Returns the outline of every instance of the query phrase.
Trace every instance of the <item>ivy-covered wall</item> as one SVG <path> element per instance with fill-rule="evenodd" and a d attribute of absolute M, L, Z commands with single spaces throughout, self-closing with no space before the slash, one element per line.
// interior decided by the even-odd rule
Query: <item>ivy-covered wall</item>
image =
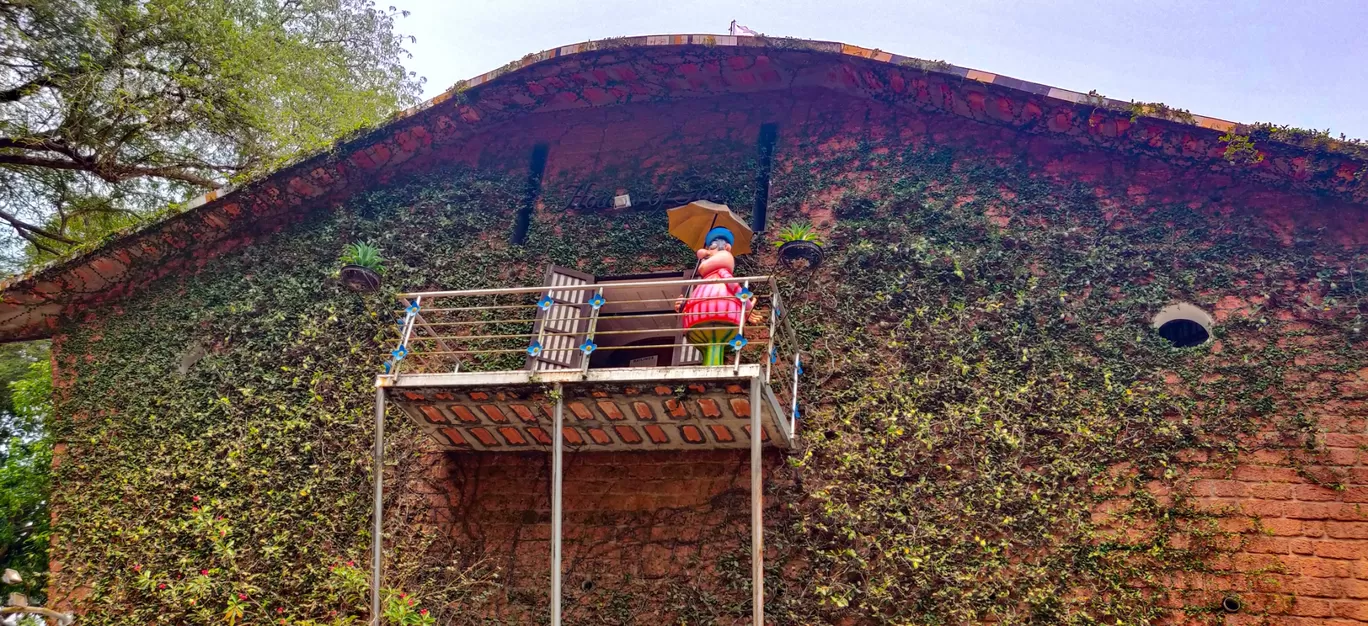
<path fill-rule="evenodd" d="M 343 244 L 369 240 L 388 258 L 387 287 L 406 290 L 536 284 L 548 262 L 603 274 L 688 267 L 693 254 L 666 234 L 663 211 L 673 197 L 708 197 L 748 213 L 757 183 L 755 139 L 763 122 L 779 124 L 768 224 L 815 219 L 827 239 L 828 260 L 815 275 L 782 274 L 796 324 L 812 347 L 800 451 L 767 455 L 767 612 L 777 624 L 1146 623 L 1172 613 L 1203 622 L 1309 618 L 1368 621 L 1368 470 L 1364 461 L 1368 380 L 1363 322 L 1368 212 L 1358 205 L 1260 187 L 1181 159 L 1082 150 L 1075 144 L 813 90 L 542 113 L 493 131 L 462 149 L 416 158 L 411 172 L 211 258 L 187 249 L 185 268 L 120 301 L 69 315 L 53 345 L 59 446 L 53 588 L 92 623 L 344 623 L 365 615 L 371 385 L 394 329 L 391 300 L 348 293 L 332 279 Z M 567 624 L 736 623 L 749 615 L 745 454 L 570 454 L 567 478 Z M 544 623 L 549 506 L 545 455 L 436 454 L 399 414 L 390 416 L 387 583 L 395 618 L 442 623 Z M 1215 342 L 1176 350 L 1149 330 L 1150 316 L 1174 301 L 1192 301 L 1218 317 Z M 548 165 L 528 241 L 510 246 L 514 211 L 525 201 L 528 156 L 538 142 L 550 145 Z M 602 195 L 630 191 L 638 209 L 615 213 L 596 208 Z M 764 246 L 740 271 L 780 272 Z M 1217 606 L 1228 595 L 1244 602 L 1233 618 Z"/>

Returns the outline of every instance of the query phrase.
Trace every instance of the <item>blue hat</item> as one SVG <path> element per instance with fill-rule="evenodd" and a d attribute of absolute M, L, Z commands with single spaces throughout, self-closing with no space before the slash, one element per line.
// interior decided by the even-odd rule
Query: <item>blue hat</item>
<path fill-rule="evenodd" d="M 704 247 L 708 246 L 714 241 L 718 239 L 722 239 L 726 241 L 728 245 L 735 245 L 735 238 L 733 234 L 728 228 L 719 226 L 711 229 L 704 238 Z"/>

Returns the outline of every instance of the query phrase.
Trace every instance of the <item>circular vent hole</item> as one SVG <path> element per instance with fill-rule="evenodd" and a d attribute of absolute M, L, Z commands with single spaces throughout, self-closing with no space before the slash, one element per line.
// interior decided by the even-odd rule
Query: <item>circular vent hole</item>
<path fill-rule="evenodd" d="M 1202 309 L 1187 303 L 1176 303 L 1165 308 L 1156 315 L 1152 321 L 1152 326 L 1158 334 L 1176 348 L 1188 348 L 1202 345 L 1211 340 L 1211 330 L 1214 325 L 1214 319 Z"/>
<path fill-rule="evenodd" d="M 1181 319 L 1167 322 L 1160 327 L 1158 331 L 1159 335 L 1170 342 L 1174 347 L 1183 348 L 1199 346 L 1207 341 L 1210 337 L 1208 331 L 1198 323 L 1191 320 Z"/>
<path fill-rule="evenodd" d="M 1227 596 L 1221 600 L 1221 606 L 1224 611 L 1228 613 L 1237 613 L 1243 608 L 1241 600 L 1235 596 Z"/>

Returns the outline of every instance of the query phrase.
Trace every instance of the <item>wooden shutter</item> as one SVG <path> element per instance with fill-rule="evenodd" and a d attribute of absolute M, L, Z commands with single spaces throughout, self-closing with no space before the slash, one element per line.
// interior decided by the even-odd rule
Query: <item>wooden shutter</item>
<path fill-rule="evenodd" d="M 675 337 L 674 344 L 684 344 L 675 346 L 671 365 L 677 366 L 700 365 L 702 361 L 702 352 L 689 343 L 682 329 Z M 683 279 L 687 280 L 695 277 L 695 270 L 684 271 Z M 677 327 L 682 327 L 682 317 L 677 317 L 675 323 Z"/>
<path fill-rule="evenodd" d="M 578 347 L 584 343 L 588 331 L 589 301 L 593 294 L 592 290 L 558 290 L 553 287 L 573 286 L 595 284 L 593 276 L 565 268 L 549 266 L 544 284 L 549 288 L 545 293 L 553 302 L 548 310 L 537 309 L 536 319 L 532 331 L 533 335 L 540 334 L 544 324 L 546 330 L 541 339 L 543 348 L 540 356 L 527 358 L 527 368 L 538 371 L 568 369 L 578 369 L 582 366 L 584 355 Z"/>

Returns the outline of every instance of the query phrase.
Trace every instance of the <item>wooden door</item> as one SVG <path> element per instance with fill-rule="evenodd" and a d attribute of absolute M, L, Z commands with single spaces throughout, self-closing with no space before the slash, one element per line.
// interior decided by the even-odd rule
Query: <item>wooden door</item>
<path fill-rule="evenodd" d="M 536 371 L 575 369 L 581 368 L 586 357 L 579 348 L 587 338 L 590 306 L 588 302 L 593 296 L 592 290 L 577 290 L 555 289 L 555 287 L 590 285 L 596 283 L 593 276 L 561 267 L 549 266 L 544 283 L 548 288 L 544 295 L 550 298 L 551 304 L 548 309 L 537 309 L 536 320 L 532 330 L 533 336 L 541 334 L 542 351 L 539 355 L 527 357 L 527 368 Z"/>

